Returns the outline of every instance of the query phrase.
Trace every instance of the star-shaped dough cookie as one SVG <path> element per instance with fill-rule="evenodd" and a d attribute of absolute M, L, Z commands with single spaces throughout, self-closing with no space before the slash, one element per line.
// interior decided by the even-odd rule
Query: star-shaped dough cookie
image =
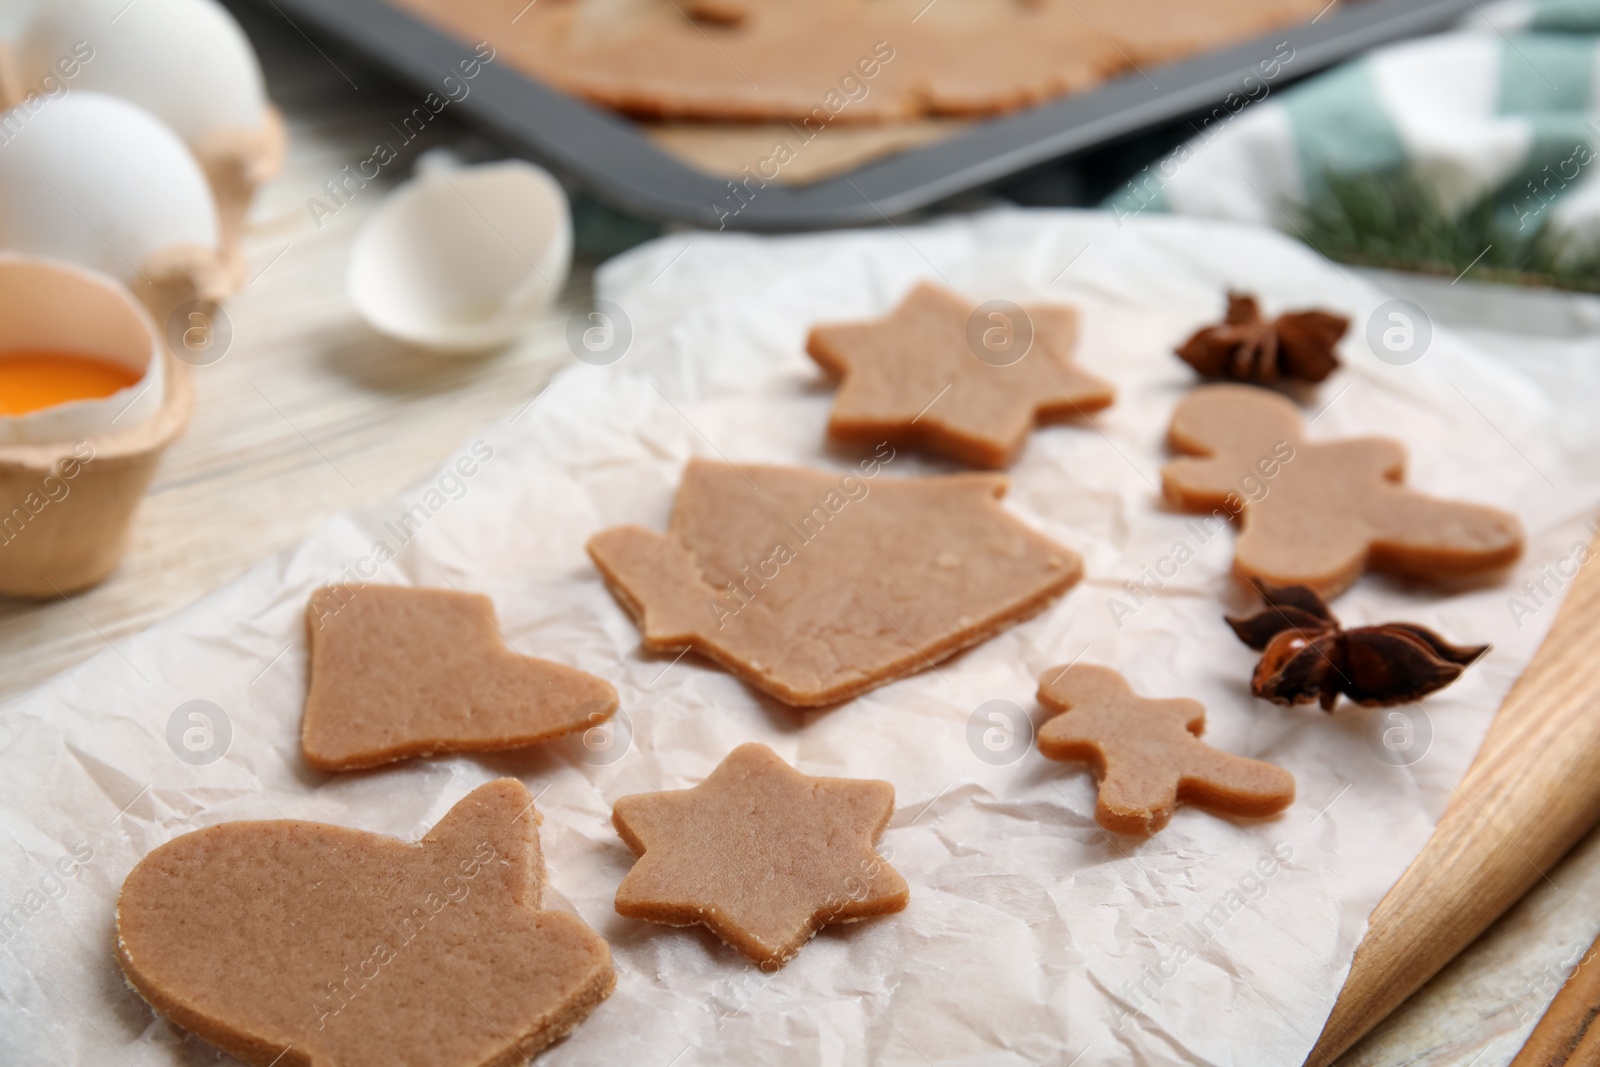
<path fill-rule="evenodd" d="M 867 321 L 818 325 L 810 333 L 806 351 L 841 384 L 827 430 L 836 439 L 861 443 L 888 441 L 918 444 L 978 467 L 999 468 L 1013 462 L 1035 424 L 1075 417 L 1110 406 L 1115 396 L 1110 385 L 1069 363 L 1077 332 L 1077 314 L 1070 306 L 1048 305 L 1017 309 L 981 309 L 946 288 L 920 282 L 887 317 Z"/>
<path fill-rule="evenodd" d="M 1219 813 L 1255 817 L 1277 814 L 1294 800 L 1294 777 L 1275 765 L 1222 752 L 1198 739 L 1204 727 L 1205 709 L 1193 699 L 1147 699 L 1136 694 L 1119 672 L 1100 666 L 1078 664 L 1046 671 L 1037 698 L 1048 709 L 1062 713 L 1047 721 L 1037 734 L 1038 750 L 1049 759 L 1088 761 L 1099 776 L 1096 821 L 1108 830 L 1145 836 L 1165 827 L 1179 801 Z"/>
<path fill-rule="evenodd" d="M 675 652 L 687 645 L 791 706 L 832 704 L 923 669 L 1044 609 L 1081 576 L 1081 559 L 1009 515 L 998 501 L 1006 482 L 996 475 L 962 474 L 923 478 L 890 478 L 876 461 L 862 465 L 876 477 L 789 468 L 690 461 L 665 535 L 637 526 L 612 527 L 591 538 L 587 549 L 608 585 L 639 624 L 646 649 Z"/>
<path fill-rule="evenodd" d="M 616 690 L 607 682 L 577 669 L 518 654 L 506 647 L 497 629 L 493 604 L 487 596 L 449 590 L 371 585 L 326 586 L 312 593 L 306 613 L 310 653 L 310 681 L 302 728 L 302 750 L 309 765 L 326 771 L 364 768 L 410 757 L 461 751 L 489 751 L 525 747 L 588 728 L 612 716 L 618 705 Z"/>
<path fill-rule="evenodd" d="M 873 848 L 895 809 L 893 787 L 884 781 L 813 777 L 798 773 L 764 745 L 751 743 L 738 747 L 700 784 L 690 789 L 622 797 L 615 803 L 613 821 L 618 833 L 639 858 L 618 889 L 615 906 L 623 916 L 674 925 L 702 924 L 731 946 L 768 969 L 783 966 L 825 924 L 855 921 L 904 909 L 910 897 L 906 883 Z"/>
<path fill-rule="evenodd" d="M 1184 509 L 1240 517 L 1234 569 L 1239 578 L 1280 586 L 1303 585 L 1330 599 L 1370 570 L 1426 579 L 1483 576 L 1512 564 L 1523 552 L 1523 530 L 1516 517 L 1498 508 L 1426 496 L 1402 483 L 1407 452 L 1399 442 L 1378 436 L 1310 443 L 1299 408 L 1278 393 L 1247 385 L 1212 385 L 1193 390 L 1176 406 L 1169 431 L 1169 443 L 1180 456 L 1162 469 L 1165 496 Z"/>

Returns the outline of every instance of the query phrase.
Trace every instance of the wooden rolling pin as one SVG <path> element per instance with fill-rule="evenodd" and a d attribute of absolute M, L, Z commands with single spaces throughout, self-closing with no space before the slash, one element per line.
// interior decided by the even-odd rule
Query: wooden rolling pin
<path fill-rule="evenodd" d="M 1600 818 L 1600 564 L 1598 558 L 1579 571 L 1548 635 L 1499 710 L 1478 753 L 1429 842 L 1373 912 L 1342 991 L 1306 1064 L 1310 1067 L 1326 1067 L 1433 976 L 1536 883 Z M 1600 536 L 1590 548 L 1600 554 Z"/>
<path fill-rule="evenodd" d="M 1600 1064 L 1600 1025 L 1596 1025 L 1600 1010 L 1600 967 L 1595 964 L 1600 951 L 1599 938 L 1580 961 L 1510 1067 L 1595 1067 Z"/>

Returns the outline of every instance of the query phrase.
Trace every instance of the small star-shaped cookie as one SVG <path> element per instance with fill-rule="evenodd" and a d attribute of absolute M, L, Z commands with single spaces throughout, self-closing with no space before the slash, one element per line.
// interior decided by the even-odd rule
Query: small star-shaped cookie
<path fill-rule="evenodd" d="M 752 743 L 737 747 L 705 781 L 691 789 L 625 796 L 615 803 L 613 821 L 618 833 L 639 858 L 618 889 L 615 906 L 623 916 L 674 925 L 703 924 L 727 943 L 768 970 L 781 967 L 825 924 L 855 921 L 904 909 L 909 897 L 906 883 L 873 848 L 894 810 L 893 786 L 884 781 L 811 777 L 794 770 L 767 747 Z"/>
<path fill-rule="evenodd" d="M 1081 415 L 1110 406 L 1115 396 L 1111 386 L 1068 362 L 1077 334 L 1077 314 L 1071 307 L 1050 305 L 983 311 L 950 290 L 920 282 L 888 316 L 876 320 L 820 325 L 810 331 L 806 350 L 831 376 L 842 380 L 827 430 L 835 439 L 871 443 L 885 440 L 918 444 L 979 467 L 998 468 L 1012 463 L 1034 425 Z"/>
<path fill-rule="evenodd" d="M 1040 727 L 1037 737 L 1038 750 L 1049 759 L 1087 761 L 1100 777 L 1095 820 L 1108 830 L 1145 836 L 1165 827 L 1179 801 L 1224 814 L 1254 817 L 1276 814 L 1294 801 L 1295 785 L 1292 775 L 1275 765 L 1222 752 L 1198 740 L 1204 726 L 1205 708 L 1194 699 L 1148 699 L 1137 695 L 1118 672 L 1102 666 L 1075 664 L 1045 672 L 1037 695 L 1042 706 L 1060 713 Z"/>

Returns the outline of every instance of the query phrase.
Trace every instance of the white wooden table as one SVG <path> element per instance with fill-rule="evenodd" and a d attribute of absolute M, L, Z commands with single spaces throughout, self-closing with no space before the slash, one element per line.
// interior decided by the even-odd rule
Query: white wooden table
<path fill-rule="evenodd" d="M 260 198 L 247 235 L 253 280 L 227 305 L 235 339 L 223 360 L 195 370 L 199 399 L 191 429 L 167 455 L 140 513 L 132 547 L 120 569 L 101 586 L 72 598 L 36 603 L 0 600 L 0 702 L 155 622 L 296 542 L 336 512 L 376 504 L 431 473 L 446 455 L 477 428 L 522 406 L 566 359 L 565 322 L 571 309 L 587 300 L 593 264 L 578 264 L 561 299 L 524 341 L 509 350 L 474 359 L 440 359 L 377 337 L 357 318 L 344 294 L 343 275 L 349 243 L 360 221 L 427 144 L 447 144 L 466 133 L 445 114 L 407 155 L 319 228 L 306 204 L 346 164 L 362 159 L 418 101 L 364 64 L 332 48 L 317 49 L 288 23 L 246 8 L 240 12 L 264 59 L 272 95 L 289 120 L 293 145 L 283 174 Z M 1561 964 L 1589 944 L 1600 925 L 1600 835 L 1591 835 L 1528 898 L 1342 1062 L 1343 1067 L 1414 1064 L 1498 1067 L 1508 1063 L 1558 987 Z"/>
<path fill-rule="evenodd" d="M 344 294 L 347 249 L 360 221 L 407 171 L 417 151 L 464 136 L 444 113 L 403 159 L 319 227 L 306 204 L 348 163 L 364 159 L 379 140 L 399 141 L 387 124 L 407 115 L 417 100 L 348 57 L 326 60 L 286 23 L 247 17 L 268 69 L 270 92 L 291 125 L 291 150 L 282 176 L 262 192 L 247 235 L 252 281 L 224 307 L 233 327 L 232 347 L 219 362 L 193 369 L 199 399 L 190 429 L 168 452 L 138 516 L 132 548 L 119 570 L 101 586 L 68 599 L 36 604 L 0 600 L 0 701 L 168 615 L 306 535 L 335 512 L 379 503 L 431 472 L 448 452 L 481 426 L 521 406 L 566 358 L 565 318 L 573 303 L 586 300 L 591 267 L 579 264 L 562 299 L 521 345 L 480 358 L 444 359 L 385 340 L 359 321 Z"/>

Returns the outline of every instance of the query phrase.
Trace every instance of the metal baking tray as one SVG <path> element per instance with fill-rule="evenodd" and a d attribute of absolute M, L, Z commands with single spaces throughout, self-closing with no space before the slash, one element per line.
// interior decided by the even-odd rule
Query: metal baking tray
<path fill-rule="evenodd" d="M 1039 164 L 1075 155 L 1213 108 L 1233 93 L 1259 94 L 1260 63 L 1287 41 L 1295 56 L 1274 88 L 1390 41 L 1442 28 L 1474 6 L 1473 0 L 1336 0 L 1318 19 L 1210 53 L 1118 77 L 1088 91 L 1003 117 L 978 122 L 963 132 L 806 184 L 768 184 L 735 214 L 727 214 L 728 178 L 697 170 L 651 142 L 637 124 L 497 63 L 485 67 L 458 112 L 513 149 L 577 182 L 602 200 L 639 216 L 714 228 L 769 231 L 833 228 L 880 222 L 1004 179 Z M 382 0 L 257 0 L 308 31 L 327 35 L 364 54 L 423 91 L 435 89 L 439 74 L 472 55 L 470 47 Z"/>

